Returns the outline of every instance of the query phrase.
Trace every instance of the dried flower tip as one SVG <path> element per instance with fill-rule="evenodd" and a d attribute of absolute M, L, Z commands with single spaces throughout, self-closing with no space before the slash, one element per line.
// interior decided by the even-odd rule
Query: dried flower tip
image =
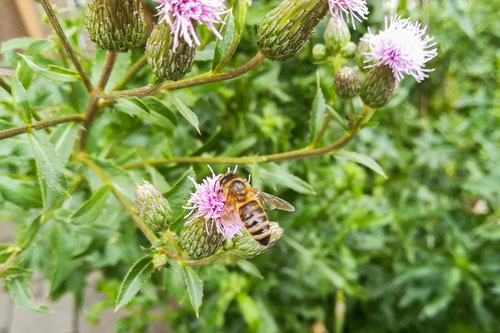
<path fill-rule="evenodd" d="M 386 16 L 385 25 L 385 29 L 376 34 L 373 33 L 369 30 L 367 35 L 361 39 L 369 45 L 365 62 L 372 63 L 364 67 L 369 68 L 384 65 L 390 66 L 397 84 L 404 78 L 404 74 L 412 75 L 418 83 L 429 76 L 426 74 L 434 69 L 426 69 L 425 64 L 437 55 L 437 48 L 429 49 L 436 44 L 432 42 L 433 38 L 426 34 L 426 27 L 422 27 L 421 23 L 417 22 L 413 22 L 409 19 L 404 19 L 398 16 L 393 16 L 389 23 Z"/>
<path fill-rule="evenodd" d="M 137 184 L 135 193 L 136 199 L 136 205 L 140 216 L 144 223 L 152 230 L 156 232 L 167 229 L 172 217 L 172 211 L 167 199 L 165 199 L 159 190 L 153 185 L 146 181 L 142 184 Z"/>
<path fill-rule="evenodd" d="M 359 92 L 360 86 L 360 82 L 359 77 L 357 73 L 353 68 L 349 67 L 342 67 L 336 72 L 334 80 L 334 89 L 337 95 L 345 99 L 349 99 L 355 97 Z"/>
<path fill-rule="evenodd" d="M 196 24 L 205 24 L 220 40 L 222 37 L 213 24 L 225 23 L 220 16 L 230 11 L 226 9 L 222 0 L 153 0 L 160 5 L 156 7 L 158 11 L 159 23 L 165 22 L 169 24 L 173 35 L 173 50 L 176 50 L 181 38 L 190 46 L 201 45 L 196 33 Z"/>
<path fill-rule="evenodd" d="M 352 24 L 354 30 L 355 28 L 355 20 L 361 22 L 366 19 L 369 12 L 367 5 L 366 0 L 328 0 L 330 11 L 334 17 L 339 17 L 342 21 L 351 22 Z"/>

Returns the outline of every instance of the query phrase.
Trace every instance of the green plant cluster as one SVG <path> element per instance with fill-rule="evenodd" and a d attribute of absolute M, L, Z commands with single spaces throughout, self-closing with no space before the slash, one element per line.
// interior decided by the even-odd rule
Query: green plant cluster
<path fill-rule="evenodd" d="M 270 212 L 269 217 L 284 229 L 284 236 L 270 250 L 254 259 L 216 262 L 196 268 L 183 262 L 159 256 L 150 242 L 132 221 L 135 184 L 145 179 L 156 185 L 168 200 L 173 211 L 172 231 L 182 229 L 185 203 L 193 187 L 190 176 L 200 179 L 210 173 L 205 165 L 193 162 L 195 157 L 260 156 L 336 141 L 354 119 L 347 102 L 335 98 L 333 87 L 334 61 L 313 62 L 313 45 L 323 42 L 324 21 L 301 51 L 285 63 L 267 61 L 240 78 L 139 98 L 118 99 L 101 108 L 82 156 L 75 149 L 88 100 L 87 89 L 65 55 L 63 46 L 55 35 L 47 40 L 15 39 L 2 44 L 0 66 L 13 69 L 13 78 L 0 86 L 0 131 L 26 126 L 24 134 L 0 140 L 0 221 L 15 221 L 16 239 L 14 244 L 0 244 L 0 277 L 18 305 L 33 312 L 48 312 L 48 307 L 30 303 L 29 278 L 37 272 L 49 281 L 48 297 L 55 300 L 70 292 L 81 308 L 88 274 L 100 271 L 98 290 L 107 296 L 84 314 L 91 323 L 97 323 L 104 308 L 122 307 L 127 314 L 116 326 L 117 332 L 144 332 L 152 321 L 164 321 L 176 332 L 438 332 L 469 333 L 500 331 L 500 174 L 498 166 L 500 162 L 500 54 L 496 46 L 500 40 L 500 21 L 491 18 L 500 8 L 496 0 L 431 2 L 417 8 L 403 0 L 393 10 L 426 23 L 439 46 L 439 56 L 430 63 L 436 69 L 421 85 L 408 78 L 402 82 L 395 97 L 381 109 L 345 149 L 319 157 L 273 163 L 250 163 L 240 166 L 240 174 L 252 173 L 252 186 L 283 197 L 297 208 L 294 214 Z M 244 28 L 237 19 L 227 23 L 223 35 L 240 34 L 241 40 L 230 62 L 221 55 L 234 47 L 220 45 L 207 30 L 199 29 L 203 50 L 198 50 L 191 77 L 222 67 L 239 68 L 257 53 L 256 26 L 278 2 L 255 1 L 249 10 L 233 11 L 230 17 L 244 18 Z M 95 87 L 106 62 L 106 53 L 97 48 L 95 57 L 83 46 L 84 14 L 58 20 Z M 154 75 L 142 66 L 130 81 L 121 80 L 142 57 L 143 47 L 117 56 L 107 87 L 133 88 L 150 84 Z M 388 9 L 382 2 L 371 1 L 370 25 L 381 26 Z M 318 140 L 317 110 L 330 115 L 329 127 Z M 63 116 L 71 120 L 38 130 L 30 125 Z M 350 40 L 357 41 L 367 29 L 360 24 Z M 166 162 L 137 166 L 135 162 L 156 159 Z M 225 171 L 229 164 L 212 164 L 217 174 Z M 360 112 L 362 103 L 357 96 L 352 107 Z"/>

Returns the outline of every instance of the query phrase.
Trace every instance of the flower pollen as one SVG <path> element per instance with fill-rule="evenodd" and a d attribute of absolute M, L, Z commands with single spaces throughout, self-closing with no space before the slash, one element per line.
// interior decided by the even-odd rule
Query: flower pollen
<path fill-rule="evenodd" d="M 405 74 L 413 76 L 418 83 L 429 76 L 425 73 L 435 70 L 424 68 L 426 63 L 437 55 L 437 48 L 429 49 L 437 44 L 432 42 L 433 38 L 426 34 L 426 26 L 422 27 L 421 23 L 417 22 L 413 22 L 409 19 L 404 19 L 398 16 L 393 16 L 389 23 L 386 16 L 385 25 L 385 30 L 380 31 L 378 34 L 374 34 L 369 30 L 365 37 L 361 38 L 369 45 L 369 51 L 365 53 L 366 57 L 365 62 L 371 62 L 365 68 L 383 65 L 387 65 L 391 68 L 397 84 L 403 79 Z"/>
<path fill-rule="evenodd" d="M 223 0 L 153 0 L 160 4 L 156 7 L 160 16 L 159 23 L 167 22 L 170 26 L 174 37 L 174 51 L 179 43 L 179 39 L 181 36 L 189 46 L 201 45 L 196 33 L 196 24 L 205 24 L 220 40 L 222 37 L 213 24 L 224 22 L 221 16 L 229 11 L 224 6 Z"/>
<path fill-rule="evenodd" d="M 355 28 L 354 20 L 361 22 L 366 19 L 369 12 L 367 5 L 366 0 L 328 0 L 330 10 L 331 14 L 338 17 L 344 21 L 348 23 L 351 21 L 354 30 Z"/>

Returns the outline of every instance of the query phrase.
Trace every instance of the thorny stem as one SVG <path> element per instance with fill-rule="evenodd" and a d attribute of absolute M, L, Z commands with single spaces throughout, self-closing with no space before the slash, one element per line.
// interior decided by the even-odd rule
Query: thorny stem
<path fill-rule="evenodd" d="M 277 162 L 307 158 L 325 155 L 325 154 L 334 153 L 348 144 L 355 138 L 364 124 L 370 120 L 375 110 L 364 105 L 362 115 L 359 117 L 350 130 L 346 131 L 343 136 L 336 141 L 328 145 L 319 148 L 309 147 L 304 148 L 287 152 L 266 155 L 256 156 L 230 157 L 211 157 L 191 156 L 181 157 L 161 158 L 126 164 L 123 167 L 127 169 L 142 167 L 150 165 L 160 165 L 170 163 L 189 163 L 212 164 L 249 164 L 262 163 Z"/>
<path fill-rule="evenodd" d="M 44 129 L 63 123 L 75 121 L 75 122 L 79 122 L 84 120 L 84 116 L 79 114 L 77 115 L 69 115 L 47 120 L 41 121 L 33 124 L 4 130 L 0 131 L 0 140 L 1 140 L 22 134 L 28 132 L 32 130 L 39 130 Z"/>
<path fill-rule="evenodd" d="M 50 21 L 52 26 L 59 38 L 65 50 L 81 77 L 84 84 L 86 88 L 89 93 L 93 91 L 93 87 L 88 76 L 87 75 L 78 59 L 76 54 L 70 44 L 64 33 L 62 28 L 59 23 L 57 18 L 48 0 L 39 0 L 43 7 Z"/>
<path fill-rule="evenodd" d="M 99 99 L 99 93 L 103 91 L 109 79 L 110 75 L 115 63 L 117 57 L 117 53 L 113 52 L 107 52 L 101 76 L 99 80 L 97 88 L 90 94 L 87 106 L 84 112 L 85 116 L 85 120 L 82 127 L 80 131 L 80 139 L 78 144 L 78 148 L 80 151 L 84 151 L 86 147 L 90 133 L 90 129 L 93 124 L 99 113 L 99 109 L 98 105 Z"/>
<path fill-rule="evenodd" d="M 201 75 L 186 79 L 177 82 L 173 82 L 161 85 L 147 85 L 149 86 L 134 89 L 112 92 L 108 94 L 104 94 L 100 95 L 101 98 L 107 100 L 128 97 L 142 97 L 157 93 L 160 90 L 169 91 L 205 84 L 227 80 L 238 77 L 250 71 L 262 63 L 265 59 L 264 55 L 259 51 L 251 60 L 244 65 L 229 72 L 214 75 L 210 73 Z"/>
<path fill-rule="evenodd" d="M 1 87 L 10 94 L 12 94 L 12 91 L 10 86 L 0 75 L 0 87 Z"/>

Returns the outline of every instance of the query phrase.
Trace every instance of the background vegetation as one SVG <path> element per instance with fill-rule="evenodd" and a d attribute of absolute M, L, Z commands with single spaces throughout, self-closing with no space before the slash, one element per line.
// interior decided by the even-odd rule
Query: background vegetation
<path fill-rule="evenodd" d="M 385 2 L 369 1 L 372 14 L 367 25 L 382 27 L 384 15 L 397 13 L 425 22 L 437 43 L 440 55 L 429 64 L 437 69 L 420 85 L 409 79 L 404 80 L 395 98 L 373 117 L 380 124 L 365 129 L 346 149 L 370 156 L 380 164 L 387 175 L 387 179 L 341 155 L 279 163 L 244 166 L 242 173 L 251 172 L 254 186 L 281 196 L 296 206 L 296 214 L 272 213 L 270 218 L 280 223 L 286 234 L 268 253 L 234 265 L 216 264 L 200 267 L 197 272 L 204 282 L 204 302 L 196 320 L 181 276 L 174 266 L 155 274 L 126 309 L 131 313 L 118 324 L 117 331 L 143 331 L 152 320 L 166 320 L 175 332 L 325 332 L 461 332 L 500 332 L 500 296 L 500 145 L 499 116 L 500 22 L 495 18 L 500 6 L 497 0 L 466 1 L 451 0 L 428 2 L 400 1 L 391 6 Z M 186 121 L 165 107 L 165 122 L 152 124 L 126 113 L 123 104 L 106 109 L 93 128 L 88 151 L 128 199 L 133 200 L 135 183 L 143 179 L 150 180 L 166 193 L 190 166 L 181 163 L 127 170 L 120 167 L 131 161 L 164 156 L 208 155 L 231 156 L 274 153 L 304 146 L 308 144 L 308 121 L 316 91 L 316 71 L 320 76 L 324 95 L 332 96 L 332 64 L 312 64 L 311 46 L 322 41 L 323 22 L 301 53 L 285 63 L 266 63 L 239 79 L 181 90 L 174 94 L 198 115 L 201 135 Z M 50 283 L 49 297 L 56 299 L 69 291 L 81 305 L 86 276 L 97 269 L 103 272 L 98 288 L 110 298 L 96 305 L 86 315 L 90 321 L 98 320 L 101 309 L 114 306 L 120 282 L 132 264 L 144 254 L 140 247 L 149 245 L 117 201 L 109 195 L 104 212 L 89 223 L 70 219 L 86 199 L 101 186 L 99 179 L 83 165 L 67 164 L 68 189 L 75 189 L 70 197 L 56 193 L 41 183 L 27 134 L 0 141 L 0 220 L 15 220 L 19 247 L 30 244 L 17 260 L 21 267 L 42 273 Z M 29 99 L 40 119 L 82 112 L 87 100 L 82 83 L 56 84 L 21 68 L 19 80 L 29 85 Z M 56 55 L 60 47 L 56 38 L 42 41 L 19 39 L 2 44 L 3 66 L 17 68 L 19 59 L 15 49 L 21 49 L 46 68 L 49 64 L 67 66 Z M 240 66 L 256 53 L 255 26 L 277 2 L 255 1 L 248 14 L 243 38 L 230 66 Z M 42 135 L 47 137 L 65 161 L 75 159 L 71 153 L 77 134 L 77 124 L 63 124 Z M 0 130 L 24 124 L 7 93 L 0 89 Z M 210 68 L 214 44 L 207 33 L 193 73 L 203 73 Z M 73 15 L 61 22 L 73 45 L 81 44 L 82 16 Z M 108 86 L 112 87 L 143 51 L 120 55 Z M 104 62 L 104 52 L 98 50 L 95 62 L 92 54 L 80 51 L 95 84 Z M 151 80 L 152 74 L 145 68 L 129 86 L 143 86 Z M 341 135 L 341 127 L 333 127 L 323 138 L 328 143 Z M 205 165 L 192 165 L 198 180 L 210 173 Z M 367 29 L 359 25 L 351 40 L 357 41 Z M 8 258 L 7 245 L 0 245 L 0 260 Z M 345 115 L 346 106 L 337 101 L 336 110 Z M 225 171 L 228 165 L 212 165 L 217 173 Z M 161 308 L 161 315 L 151 315 L 151 308 Z M 28 285 L 9 286 L 21 292 Z M 37 312 L 45 309 L 28 305 Z M 87 179 L 76 176 L 82 171 Z"/>

